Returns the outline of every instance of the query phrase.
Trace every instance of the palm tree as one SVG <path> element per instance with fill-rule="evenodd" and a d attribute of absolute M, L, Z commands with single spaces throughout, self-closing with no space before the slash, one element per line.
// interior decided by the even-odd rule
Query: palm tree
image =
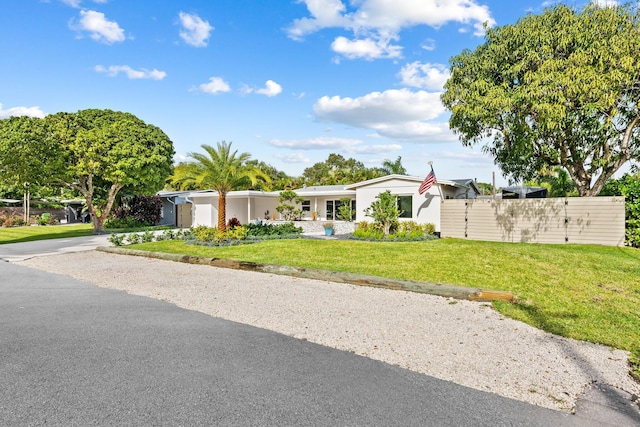
<path fill-rule="evenodd" d="M 406 170 L 403 166 L 401 162 L 401 156 L 397 156 L 399 157 L 394 161 L 387 159 L 383 160 L 382 169 L 385 173 L 389 175 L 393 174 L 406 175 Z"/>
<path fill-rule="evenodd" d="M 213 189 L 218 193 L 218 228 L 221 232 L 226 230 L 226 197 L 227 193 L 234 190 L 252 188 L 260 179 L 270 183 L 270 177 L 255 166 L 247 163 L 251 156 L 249 153 L 239 153 L 231 150 L 232 143 L 223 142 L 217 142 L 217 148 L 205 144 L 201 145 L 206 154 L 192 152 L 187 154 L 195 161 L 179 164 L 175 169 L 172 182 L 180 188 Z"/>

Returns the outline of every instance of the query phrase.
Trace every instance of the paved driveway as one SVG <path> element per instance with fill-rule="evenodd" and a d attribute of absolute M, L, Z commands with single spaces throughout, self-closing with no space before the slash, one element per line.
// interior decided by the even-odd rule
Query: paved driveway
<path fill-rule="evenodd" d="M 587 420 L 467 388 L 369 359 L 257 328 L 222 320 L 156 300 L 100 288 L 64 277 L 0 261 L 0 424 L 13 426 L 32 425 L 84 426 L 91 425 L 236 425 L 241 426 L 282 425 L 396 425 L 401 426 L 424 425 L 471 426 L 534 425 L 546 426 L 589 425 Z"/>
<path fill-rule="evenodd" d="M 4 261 L 15 262 L 31 258 L 35 256 L 43 256 L 63 253 L 85 251 L 92 250 L 100 246 L 108 246 L 112 245 L 108 242 L 109 234 L 68 238 L 52 239 L 18 243 L 4 244 L 0 245 L 0 261 Z"/>

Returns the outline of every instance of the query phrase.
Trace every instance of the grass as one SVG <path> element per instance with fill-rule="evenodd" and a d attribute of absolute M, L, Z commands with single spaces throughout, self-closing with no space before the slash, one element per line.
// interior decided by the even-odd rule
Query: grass
<path fill-rule="evenodd" d="M 43 240 L 87 236 L 93 235 L 93 224 L 71 224 L 69 225 L 26 226 L 18 227 L 0 228 L 0 244 L 4 244 Z M 105 232 L 112 233 L 119 233 L 135 231 L 156 230 L 170 229 L 173 227 L 163 226 L 156 227 L 148 227 L 125 229 L 109 229 Z"/>
<path fill-rule="evenodd" d="M 93 235 L 93 228 L 91 224 L 74 224 L 70 225 L 36 226 L 28 226 L 4 228 L 0 228 L 0 244 L 16 243 L 41 240 L 86 236 Z"/>
<path fill-rule="evenodd" d="M 187 245 L 181 241 L 166 241 L 134 245 L 135 249 L 223 258 L 372 275 L 401 279 L 440 283 L 513 292 L 519 300 L 514 303 L 494 301 L 494 307 L 503 314 L 554 334 L 607 345 L 632 352 L 637 359 L 640 355 L 640 251 L 636 249 L 590 245 L 554 245 L 484 242 L 453 239 L 419 242 L 368 242 L 344 240 L 322 240 L 297 239 L 289 240 L 266 241 L 256 244 L 214 248 Z"/>

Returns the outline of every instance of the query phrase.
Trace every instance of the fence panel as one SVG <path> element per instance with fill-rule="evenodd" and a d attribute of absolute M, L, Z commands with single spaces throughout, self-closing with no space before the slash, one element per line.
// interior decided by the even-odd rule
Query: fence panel
<path fill-rule="evenodd" d="M 504 200 L 485 199 L 445 200 L 441 208 L 441 236 L 446 237 L 466 238 L 473 240 L 543 243 L 590 243 L 615 246 L 624 245 L 625 221 L 624 197 L 608 197 L 576 198 L 559 198 Z"/>

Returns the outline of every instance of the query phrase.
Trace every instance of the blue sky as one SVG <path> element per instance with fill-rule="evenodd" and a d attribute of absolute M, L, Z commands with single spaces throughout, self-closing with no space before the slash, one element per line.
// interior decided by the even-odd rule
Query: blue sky
<path fill-rule="evenodd" d="M 440 179 L 476 178 L 487 183 L 495 171 L 498 186 L 506 183 L 494 163 L 477 149 L 464 148 L 448 128 L 448 115 L 439 100 L 450 57 L 483 43 L 482 24 L 501 25 L 513 23 L 528 12 L 539 13 L 552 2 L 517 0 L 281 0 L 2 0 L 0 11 L 0 118 L 16 115 L 42 116 L 52 113 L 93 108 L 127 111 L 162 129 L 173 140 L 179 162 L 190 152 L 201 151 L 200 145 L 232 140 L 233 147 L 292 175 L 300 175 L 305 168 L 325 159 L 333 152 L 362 161 L 367 167 L 380 166 L 384 160 L 400 157 L 409 174 L 425 176 L 431 160 Z M 568 4 L 580 6 L 587 2 L 575 0 Z"/>

